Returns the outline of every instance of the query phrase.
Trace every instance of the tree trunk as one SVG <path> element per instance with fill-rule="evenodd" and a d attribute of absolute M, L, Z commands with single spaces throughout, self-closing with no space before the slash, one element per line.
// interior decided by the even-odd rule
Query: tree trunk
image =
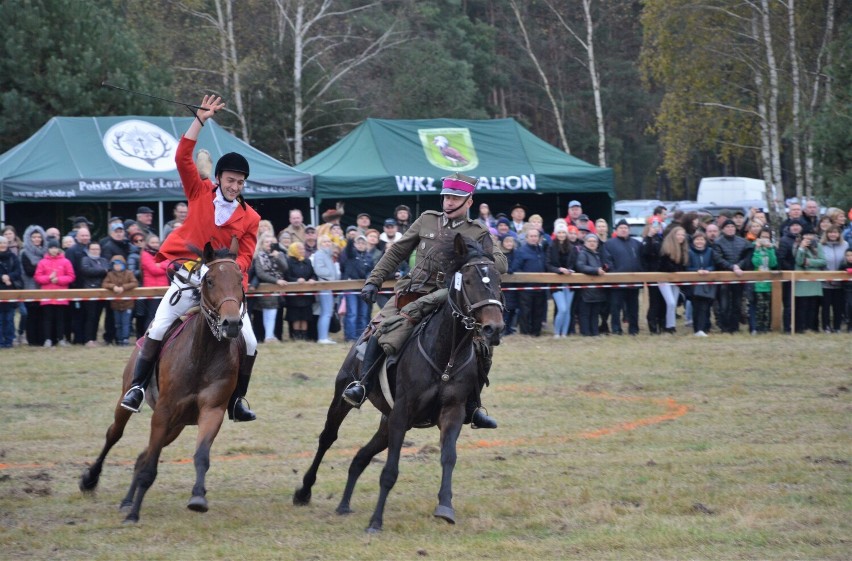
<path fill-rule="evenodd" d="M 775 60 L 774 49 L 772 39 L 769 4 L 768 0 L 761 0 L 761 10 L 764 45 L 769 80 L 768 89 L 769 96 L 768 115 L 768 120 L 770 140 L 771 167 L 772 173 L 771 178 L 774 185 L 783 189 L 780 152 L 780 138 L 778 118 L 778 96 L 779 90 L 777 65 Z M 797 196 L 801 197 L 801 185 L 796 185 Z"/>
<path fill-rule="evenodd" d="M 294 97 L 294 164 L 297 165 L 303 161 L 304 150 L 303 143 L 303 120 L 304 112 L 302 92 L 302 79 L 304 48 L 304 4 L 300 1 L 297 6 L 295 20 L 293 25 L 294 37 L 293 85 Z"/>
<path fill-rule="evenodd" d="M 545 92 L 551 104 L 558 132 L 564 150 L 567 154 L 571 154 L 564 129 L 562 113 L 552 91 L 549 81 L 540 64 L 532 48 L 531 43 L 517 4 L 514 0 L 510 1 L 511 6 L 518 23 L 524 39 L 525 49 L 528 55 L 532 61 L 542 81 Z"/>
<path fill-rule="evenodd" d="M 600 77 L 596 69 L 596 62 L 594 50 L 594 41 L 593 32 L 594 28 L 590 10 L 591 0 L 583 0 L 584 16 L 586 27 L 587 37 L 585 45 L 587 50 L 589 69 L 593 89 L 598 135 L 599 167 L 607 167 L 606 156 L 606 138 L 604 118 L 600 92 Z"/>
<path fill-rule="evenodd" d="M 762 73 L 762 67 L 759 65 L 753 65 L 754 72 L 759 119 L 761 145 L 760 149 L 761 159 L 761 167 L 764 180 L 774 185 L 777 190 L 781 191 L 783 196 L 783 185 L 778 185 L 774 184 L 771 163 L 771 140 L 768 111 L 766 103 L 767 94 L 765 82 Z M 757 14 L 754 14 L 751 20 L 752 26 L 752 33 L 755 39 L 759 40 L 760 35 Z"/>
<path fill-rule="evenodd" d="M 816 60 L 815 67 L 812 73 L 814 78 L 809 106 L 809 113 L 811 117 L 815 115 L 818 107 L 820 94 L 820 85 L 824 77 L 822 57 L 826 55 L 826 64 L 830 64 L 830 53 L 828 46 L 832 40 L 835 17 L 835 0 L 828 0 L 825 15 L 825 31 L 819 53 Z M 812 131 L 808 126 L 804 134 L 805 150 L 805 174 L 807 185 L 812 186 L 818 184 L 819 180 L 816 176 L 813 150 Z M 829 101 L 829 91 L 826 87 L 826 101 Z"/>
<path fill-rule="evenodd" d="M 812 195 L 812 185 L 804 182 L 801 155 L 801 131 L 800 122 L 801 88 L 799 72 L 798 55 L 795 19 L 795 0 L 787 0 L 788 18 L 789 49 L 790 53 L 792 86 L 792 135 L 793 157 L 796 191 L 800 190 L 803 184 L 808 197 Z"/>
<path fill-rule="evenodd" d="M 241 78 L 238 59 L 236 41 L 233 24 L 233 0 L 226 0 L 227 17 L 225 30 L 229 49 L 230 65 L 232 76 L 232 88 L 231 92 L 234 102 L 234 110 L 240 126 L 242 140 L 249 144 L 250 141 L 248 125 L 243 102 Z"/>

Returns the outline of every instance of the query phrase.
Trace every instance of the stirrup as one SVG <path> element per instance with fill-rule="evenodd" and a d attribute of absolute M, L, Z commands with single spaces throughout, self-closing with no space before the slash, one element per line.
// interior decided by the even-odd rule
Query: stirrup
<path fill-rule="evenodd" d="M 471 415 L 471 420 L 470 424 L 472 429 L 496 429 L 497 425 L 496 420 L 489 416 L 486 409 L 483 406 L 477 407 Z M 476 415 L 480 412 L 485 417 L 482 420 L 487 422 L 479 426 L 475 421 Z"/>
<path fill-rule="evenodd" d="M 256 420 L 256 414 L 251 410 L 250 405 L 247 399 L 243 396 L 236 398 L 233 405 L 229 409 L 229 419 L 235 422 L 248 422 Z M 251 414 L 251 418 L 243 419 L 236 419 L 236 411 L 237 405 L 243 403 L 244 401 L 244 410 L 250 414 Z"/>
<path fill-rule="evenodd" d="M 363 387 L 359 380 L 354 380 L 348 384 L 343 393 L 342 396 L 343 399 L 346 403 L 355 408 L 359 408 L 363 404 L 367 397 L 366 387 L 364 389 L 364 396 L 359 402 L 349 398 L 346 394 L 347 391 L 353 388 L 359 387 Z"/>
<path fill-rule="evenodd" d="M 140 386 L 131 386 L 125 394 L 121 402 L 120 403 L 121 407 L 134 413 L 139 413 L 141 410 L 145 402 L 145 389 Z M 128 399 L 128 398 L 131 391 L 136 389 L 140 390 L 142 393 L 142 398 L 139 407 L 134 408 L 124 402 Z"/>

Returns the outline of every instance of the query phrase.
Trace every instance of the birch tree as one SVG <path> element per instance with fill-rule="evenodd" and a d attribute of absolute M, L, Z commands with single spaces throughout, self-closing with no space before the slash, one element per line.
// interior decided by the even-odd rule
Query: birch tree
<path fill-rule="evenodd" d="M 217 35 L 219 46 L 219 60 L 221 67 L 220 72 L 223 90 L 223 95 L 228 101 L 227 111 L 236 117 L 238 124 L 240 136 L 245 142 L 250 142 L 248 119 L 243 101 L 243 91 L 236 36 L 234 29 L 234 0 L 213 0 L 213 7 L 216 13 L 209 13 L 182 2 L 177 3 L 180 8 L 188 14 L 200 20 Z M 199 70 L 195 68 L 180 67 L 185 70 Z"/>
<path fill-rule="evenodd" d="M 373 33 L 364 28 L 356 29 L 352 19 L 378 7 L 382 2 L 373 2 L 346 7 L 343 3 L 332 0 L 313 1 L 307 0 L 274 0 L 279 15 L 291 32 L 292 44 L 292 71 L 294 104 L 293 121 L 294 163 L 299 165 L 304 159 L 304 137 L 330 124 L 312 126 L 311 113 L 319 110 L 321 105 L 327 107 L 347 100 L 332 97 L 333 90 L 346 76 L 387 50 L 400 44 L 405 40 L 395 31 L 396 23 L 391 23 L 384 31 Z"/>
<path fill-rule="evenodd" d="M 589 72 L 590 76 L 594 101 L 598 138 L 598 166 L 607 167 L 606 150 L 606 138 L 605 125 L 601 95 L 601 87 L 600 76 L 597 70 L 597 65 L 594 48 L 594 24 L 591 12 L 591 6 L 592 0 L 582 0 L 586 35 L 585 40 L 580 37 L 568 23 L 563 16 L 563 10 L 557 8 L 551 0 L 546 0 L 547 5 L 557 18 L 560 23 L 568 32 L 585 50 L 587 57 L 586 66 Z"/>
<path fill-rule="evenodd" d="M 559 136 L 563 149 L 567 154 L 571 153 L 565 132 L 564 127 L 562 111 L 553 93 L 548 77 L 538 59 L 532 46 L 524 21 L 517 3 L 515 0 L 510 0 L 510 4 L 523 37 L 526 53 L 530 58 L 542 82 L 543 87 L 551 105 Z"/>

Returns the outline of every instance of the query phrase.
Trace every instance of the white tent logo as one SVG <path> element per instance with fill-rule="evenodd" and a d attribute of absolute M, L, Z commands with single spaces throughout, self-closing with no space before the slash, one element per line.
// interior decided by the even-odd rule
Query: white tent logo
<path fill-rule="evenodd" d="M 106 133 L 103 138 L 104 149 L 110 158 L 122 165 L 140 171 L 155 171 L 162 172 L 176 169 L 176 164 L 174 158 L 175 150 L 178 143 L 174 137 L 159 127 L 148 122 L 140 120 L 127 120 L 112 126 Z"/>

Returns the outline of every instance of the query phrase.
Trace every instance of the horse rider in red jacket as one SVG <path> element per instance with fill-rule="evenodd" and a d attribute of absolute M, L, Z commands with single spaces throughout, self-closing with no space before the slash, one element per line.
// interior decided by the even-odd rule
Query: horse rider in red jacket
<path fill-rule="evenodd" d="M 203 123 L 225 106 L 220 97 L 210 95 L 202 98 L 201 107 L 188 130 L 179 142 L 175 157 L 178 170 L 189 206 L 189 214 L 181 227 L 173 231 L 163 243 L 155 259 L 159 262 L 178 259 L 194 260 L 198 257 L 189 247 L 202 248 L 209 241 L 214 248 L 229 247 L 233 235 L 239 240 L 239 251 L 236 261 L 243 273 L 243 287 L 247 289 L 247 272 L 251 264 L 257 240 L 257 234 L 260 217 L 256 211 L 244 201 L 241 194 L 249 173 L 249 164 L 245 157 L 234 152 L 223 155 L 218 161 L 215 170 L 215 184 L 208 179 L 202 179 L 193 160 L 193 151 Z M 158 356 L 164 335 L 173 322 L 193 305 L 193 298 L 183 297 L 172 303 L 172 295 L 188 286 L 198 287 L 206 271 L 205 265 L 193 269 L 185 283 L 177 274 L 162 300 L 150 325 L 136 360 L 131 386 L 121 401 L 121 406 L 134 412 L 139 411 Z M 257 351 L 257 341 L 250 322 L 244 322 L 241 330 L 245 343 L 247 356 L 241 359 L 237 386 L 228 406 L 229 417 L 236 421 L 253 421 L 256 417 L 244 402 Z"/>

